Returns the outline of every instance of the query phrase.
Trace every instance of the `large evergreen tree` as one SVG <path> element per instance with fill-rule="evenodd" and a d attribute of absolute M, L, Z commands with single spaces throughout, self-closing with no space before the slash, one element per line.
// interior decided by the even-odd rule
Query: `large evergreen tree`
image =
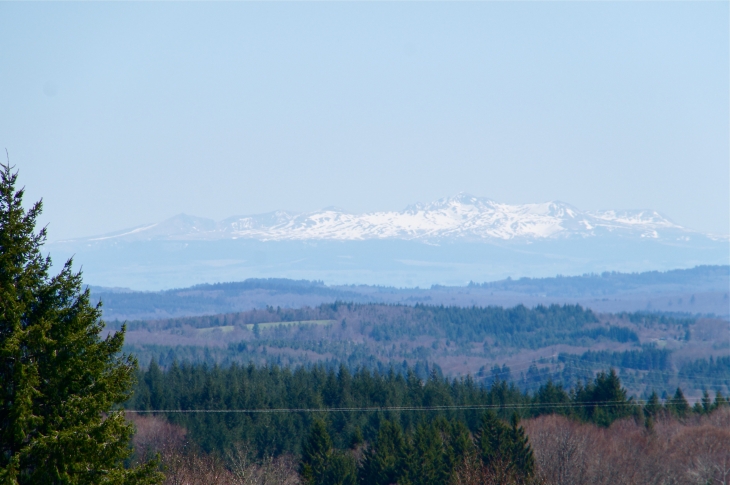
<path fill-rule="evenodd" d="M 691 410 L 691 408 L 686 399 L 680 387 L 678 387 L 672 399 L 667 403 L 667 407 L 679 418 L 684 418 L 688 415 Z"/>
<path fill-rule="evenodd" d="M 533 453 L 523 429 L 519 424 L 517 415 L 513 414 L 510 427 L 502 422 L 491 410 L 484 414 L 480 428 L 477 434 L 477 444 L 485 469 L 491 482 L 500 485 L 519 483 L 527 483 L 534 473 L 534 460 Z"/>
<path fill-rule="evenodd" d="M 115 410 L 115 405 L 128 399 L 136 365 L 134 358 L 120 355 L 125 330 L 102 337 L 104 327 L 100 307 L 91 304 L 88 290 L 82 289 L 81 273 L 73 273 L 70 259 L 57 276 L 50 276 L 51 259 L 40 254 L 46 238 L 45 227 L 36 232 L 35 224 L 42 208 L 39 201 L 26 210 L 23 206 L 24 189 L 16 190 L 17 173 L 8 165 L 0 165 L 0 484 L 147 484 L 160 482 L 155 462 L 131 469 L 124 468 L 124 461 L 131 453 L 129 442 L 134 429 L 125 420 L 123 412 Z"/>
<path fill-rule="evenodd" d="M 612 367 L 608 372 L 600 372 L 592 383 L 588 383 L 584 386 L 578 386 L 575 392 L 574 401 L 583 405 L 580 412 L 586 420 L 591 421 L 599 425 L 607 427 L 614 421 L 634 414 L 637 410 L 635 402 L 627 397 L 627 391 L 621 385 L 620 379 Z"/>
<path fill-rule="evenodd" d="M 448 452 L 442 438 L 442 433 L 434 423 L 425 423 L 417 427 L 413 437 L 411 481 L 412 485 L 448 485 L 451 470 L 448 465 Z"/>
<path fill-rule="evenodd" d="M 357 467 L 354 458 L 347 452 L 332 450 L 332 442 L 326 428 L 326 424 L 321 420 L 317 419 L 312 424 L 309 435 L 302 446 L 302 455 L 299 472 L 302 482 L 306 485 L 355 485 L 357 477 Z"/>
<path fill-rule="evenodd" d="M 329 457 L 332 451 L 332 443 L 324 422 L 320 420 L 315 420 L 312 425 L 309 435 L 302 448 L 302 458 L 299 472 L 303 483 L 306 485 L 318 485 L 323 481 L 327 467 Z"/>
<path fill-rule="evenodd" d="M 408 476 L 411 466 L 409 458 L 410 454 L 408 443 L 401 428 L 397 423 L 385 420 L 381 423 L 375 444 L 365 452 L 360 475 L 360 483 L 364 485 L 388 485 L 398 483 L 399 485 L 409 483 Z"/>

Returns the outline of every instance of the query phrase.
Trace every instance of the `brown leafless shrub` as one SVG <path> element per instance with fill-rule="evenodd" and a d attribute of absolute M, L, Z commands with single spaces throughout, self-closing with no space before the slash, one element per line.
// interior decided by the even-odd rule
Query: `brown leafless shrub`
<path fill-rule="evenodd" d="M 265 457 L 260 463 L 252 459 L 253 453 L 247 444 L 237 443 L 231 451 L 227 454 L 230 471 L 235 485 L 295 485 L 299 483 L 296 460 L 290 455 L 284 455 L 276 458 L 269 456 Z"/>
<path fill-rule="evenodd" d="M 296 461 L 289 455 L 277 457 L 267 457 L 258 463 L 250 459 L 250 455 L 244 446 L 237 446 L 235 450 L 231 452 L 226 463 L 219 459 L 203 453 L 186 451 L 163 455 L 162 461 L 165 468 L 166 478 L 165 485 L 296 485 L 300 483 L 296 468 Z"/>
<path fill-rule="evenodd" d="M 226 469 L 222 461 L 212 456 L 197 452 L 189 452 L 184 455 L 182 460 L 178 460 L 174 457 L 167 456 L 163 458 L 163 462 L 166 466 L 170 462 L 170 458 L 176 459 L 174 463 L 178 465 L 174 474 L 178 480 L 183 479 L 186 485 L 228 485 L 232 483 L 230 473 Z M 172 483 L 176 484 L 181 482 L 177 481 Z"/>
<path fill-rule="evenodd" d="M 467 454 L 462 461 L 456 468 L 453 477 L 452 475 L 451 485 L 482 485 L 484 482 L 484 470 L 481 461 L 474 453 Z"/>
<path fill-rule="evenodd" d="M 559 415 L 550 415 L 523 422 L 535 455 L 535 465 L 541 476 L 548 482 L 555 485 L 579 485 L 585 483 L 588 445 L 588 434 L 582 428 L 580 424 Z"/>
<path fill-rule="evenodd" d="M 684 426 L 673 438 L 668 444 L 668 451 L 672 462 L 681 467 L 679 471 L 687 483 L 698 484 L 718 484 L 727 485 L 730 481 L 730 428 L 726 425 L 730 417 L 730 410 L 723 409 L 716 412 L 717 416 L 711 416 L 702 420 L 694 426 Z M 715 423 L 725 425 L 719 427 Z"/>
<path fill-rule="evenodd" d="M 179 426 L 170 423 L 163 418 L 152 416 L 143 416 L 133 413 L 128 413 L 127 418 L 135 427 L 135 433 L 132 440 L 132 444 L 134 448 L 137 459 L 144 461 L 154 457 L 155 454 L 165 455 L 182 450 L 187 446 L 186 430 Z"/>
<path fill-rule="evenodd" d="M 541 485 L 545 482 L 539 477 L 526 479 L 508 471 L 510 468 L 506 462 L 502 462 L 492 463 L 491 467 L 485 467 L 480 458 L 476 452 L 471 452 L 465 456 L 461 463 L 456 468 L 450 482 L 451 485 Z"/>
<path fill-rule="evenodd" d="M 660 417 L 650 429 L 630 419 L 617 422 L 607 429 L 573 421 L 562 416 L 545 416 L 523 422 L 535 454 L 537 474 L 546 483 L 553 485 L 591 484 L 600 485 L 644 485 L 715 484 L 730 485 L 730 409 L 721 409 L 709 416 L 693 418 L 680 422 L 669 416 Z"/>
<path fill-rule="evenodd" d="M 269 456 L 257 461 L 248 445 L 241 443 L 237 444 L 226 455 L 225 460 L 202 452 L 188 442 L 185 429 L 170 423 L 161 418 L 152 416 L 141 416 L 130 413 L 127 418 L 135 425 L 136 431 L 132 441 L 137 459 L 143 461 L 158 455 L 166 478 L 164 485 L 298 485 L 297 461 L 290 455 L 285 455 L 274 458 Z"/>

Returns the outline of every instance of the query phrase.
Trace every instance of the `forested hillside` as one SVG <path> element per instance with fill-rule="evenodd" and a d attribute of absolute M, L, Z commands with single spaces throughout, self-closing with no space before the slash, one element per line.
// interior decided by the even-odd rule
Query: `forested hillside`
<path fill-rule="evenodd" d="M 652 389 L 670 393 L 679 385 L 696 398 L 704 389 L 726 392 L 730 370 L 726 359 L 730 353 L 726 322 L 721 320 L 638 313 L 600 314 L 576 305 L 501 308 L 337 303 L 289 310 L 271 307 L 239 313 L 148 321 L 129 321 L 126 349 L 139 357 L 144 366 L 152 359 L 166 367 L 184 361 L 226 365 L 230 363 L 289 366 L 308 366 L 318 362 L 335 369 L 341 364 L 353 370 L 359 367 L 386 371 L 411 366 L 420 378 L 428 377 L 427 367 L 448 376 L 472 375 L 479 382 L 492 380 L 494 375 L 513 382 L 522 390 L 533 390 L 550 380 L 572 386 L 578 381 L 592 378 L 597 371 L 611 366 L 616 368 L 632 393 L 638 396 L 648 396 Z"/>
<path fill-rule="evenodd" d="M 107 320 L 152 319 L 237 312 L 268 307 L 297 308 L 341 301 L 364 303 L 430 304 L 456 306 L 514 306 L 521 304 L 528 306 L 559 304 L 579 304 L 599 312 L 652 311 L 707 315 L 730 316 L 730 266 L 700 266 L 695 268 L 662 272 L 626 273 L 611 272 L 566 277 L 509 279 L 485 283 L 465 282 L 465 286 L 434 286 L 424 289 L 358 285 L 339 285 L 329 286 L 320 281 L 277 279 L 251 279 L 240 282 L 198 285 L 194 287 L 155 292 L 139 292 L 126 289 L 91 287 L 93 295 L 104 302 L 104 314 Z"/>

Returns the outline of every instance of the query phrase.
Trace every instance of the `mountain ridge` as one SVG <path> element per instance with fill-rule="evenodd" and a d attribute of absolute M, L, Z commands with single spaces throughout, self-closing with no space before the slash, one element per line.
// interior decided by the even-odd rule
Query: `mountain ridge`
<path fill-rule="evenodd" d="M 451 240 L 478 241 L 542 240 L 568 238 L 588 238 L 606 235 L 643 239 L 662 239 L 670 241 L 686 241 L 692 238 L 708 238 L 714 240 L 730 240 L 728 236 L 701 233 L 681 226 L 655 210 L 627 210 L 582 211 L 569 204 L 558 201 L 513 205 L 497 202 L 492 199 L 461 193 L 455 196 L 442 198 L 432 202 L 409 205 L 403 211 L 384 211 L 355 214 L 333 207 L 306 213 L 279 211 L 246 216 L 232 216 L 217 222 L 211 219 L 181 214 L 163 221 L 92 237 L 76 239 L 72 241 L 135 240 L 198 240 L 253 239 L 261 241 L 331 240 L 348 241 L 387 239 L 413 240 L 434 243 Z"/>

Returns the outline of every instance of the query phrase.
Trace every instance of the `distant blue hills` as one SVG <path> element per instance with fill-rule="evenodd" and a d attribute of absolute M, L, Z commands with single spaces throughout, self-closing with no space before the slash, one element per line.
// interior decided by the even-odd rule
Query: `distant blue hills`
<path fill-rule="evenodd" d="M 341 301 L 361 303 L 421 304 L 467 306 L 512 306 L 523 304 L 528 306 L 577 303 L 600 312 L 638 311 L 668 313 L 679 315 L 712 315 L 727 319 L 730 315 L 730 265 L 718 266 L 701 266 L 689 269 L 635 273 L 608 272 L 575 276 L 509 279 L 491 282 L 474 282 L 461 286 L 434 285 L 428 288 L 399 288 L 387 286 L 355 285 L 326 285 L 322 281 L 296 280 L 278 278 L 250 279 L 239 282 L 195 285 L 191 287 L 152 292 L 138 292 L 123 288 L 110 288 L 91 286 L 93 297 L 102 300 L 105 319 L 112 320 L 161 319 L 174 317 L 231 313 L 269 307 L 297 308 Z"/>

